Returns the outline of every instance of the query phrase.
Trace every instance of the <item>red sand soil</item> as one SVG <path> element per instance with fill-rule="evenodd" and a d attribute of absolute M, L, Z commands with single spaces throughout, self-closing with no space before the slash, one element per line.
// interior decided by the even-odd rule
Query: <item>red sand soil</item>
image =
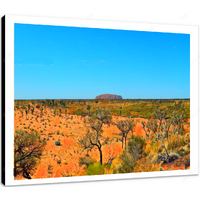
<path fill-rule="evenodd" d="M 79 161 L 80 157 L 85 157 L 87 153 L 92 159 L 99 160 L 99 152 L 97 148 L 93 148 L 90 152 L 84 151 L 79 146 L 77 143 L 86 133 L 89 128 L 88 124 L 84 122 L 88 117 L 84 117 L 77 115 L 67 115 L 63 114 L 54 116 L 54 109 L 44 108 L 42 115 L 40 112 L 40 108 L 35 108 L 33 116 L 30 111 L 26 116 L 24 111 L 23 117 L 19 109 L 15 110 L 14 125 L 15 131 L 21 129 L 27 131 L 33 129 L 41 134 L 41 137 L 46 139 L 47 143 L 45 149 L 37 167 L 35 171 L 31 176 L 33 178 L 48 178 L 55 177 L 72 176 L 76 176 L 85 175 L 84 165 L 82 166 L 79 165 Z M 107 145 L 102 147 L 103 155 L 103 163 L 107 163 L 110 159 L 115 157 L 123 151 L 121 146 L 122 146 L 120 141 L 113 141 L 112 144 Z M 120 132 L 119 129 L 113 124 L 109 125 L 111 126 L 103 125 L 103 136 L 112 138 L 117 136 L 115 135 Z M 145 119 L 136 118 L 137 124 L 135 128 L 134 134 L 145 137 L 145 134 L 142 127 L 141 121 L 148 121 Z M 113 116 L 113 122 L 116 123 L 117 121 L 126 119 L 125 117 Z M 168 169 L 173 168 L 172 166 L 163 165 L 163 169 Z M 56 146 L 55 142 L 60 140 L 61 146 Z M 69 109 L 69 113 L 73 113 L 73 108 Z M 20 176 L 17 176 L 16 179 L 24 179 Z M 182 165 L 179 166 L 183 167 Z"/>

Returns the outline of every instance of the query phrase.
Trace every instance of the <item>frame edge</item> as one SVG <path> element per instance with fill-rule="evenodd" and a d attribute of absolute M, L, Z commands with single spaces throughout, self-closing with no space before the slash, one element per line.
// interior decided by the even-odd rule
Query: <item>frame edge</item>
<path fill-rule="evenodd" d="M 5 180 L 5 14 L 1 19 L 1 44 L 2 42 L 1 49 L 1 116 L 2 120 L 1 121 L 2 125 L 1 132 L 2 130 L 1 137 L 1 183 L 5 185 L 6 185 Z"/>

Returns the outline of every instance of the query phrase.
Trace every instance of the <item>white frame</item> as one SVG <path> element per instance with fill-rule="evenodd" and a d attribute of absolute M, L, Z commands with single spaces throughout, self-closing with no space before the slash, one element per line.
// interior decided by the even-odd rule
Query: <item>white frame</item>
<path fill-rule="evenodd" d="M 50 183 L 75 182 L 85 181 L 104 180 L 126 179 L 131 178 L 138 178 L 161 177 L 171 176 L 192 175 L 198 175 L 199 162 L 198 159 L 198 119 L 199 115 L 198 98 L 198 61 L 199 57 L 198 50 L 198 26 L 169 25 L 153 24 L 140 23 L 122 22 L 87 20 L 67 19 L 53 18 L 31 17 L 16 16 L 6 15 L 5 20 L 5 134 L 5 145 L 5 186 L 18 185 L 43 184 Z M 14 129 L 14 23 L 35 24 L 45 25 L 66 26 L 83 27 L 98 28 L 111 29 L 134 30 L 156 32 L 185 33 L 190 35 L 190 103 L 191 107 L 190 112 L 191 147 L 190 162 L 190 169 L 186 170 L 165 171 L 159 172 L 150 172 L 136 173 L 120 174 L 106 175 L 86 176 L 72 177 L 54 178 L 23 180 L 14 180 L 13 171 L 13 151 Z"/>

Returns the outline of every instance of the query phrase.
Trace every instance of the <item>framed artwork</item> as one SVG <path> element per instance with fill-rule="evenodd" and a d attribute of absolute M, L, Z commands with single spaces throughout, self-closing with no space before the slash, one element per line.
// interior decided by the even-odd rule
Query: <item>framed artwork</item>
<path fill-rule="evenodd" d="M 198 119 L 199 113 L 198 100 L 198 27 L 192 26 L 155 24 L 68 19 L 12 16 L 3 16 L 2 21 L 2 142 L 2 182 L 5 186 L 101 180 L 107 180 L 192 175 L 198 175 Z"/>

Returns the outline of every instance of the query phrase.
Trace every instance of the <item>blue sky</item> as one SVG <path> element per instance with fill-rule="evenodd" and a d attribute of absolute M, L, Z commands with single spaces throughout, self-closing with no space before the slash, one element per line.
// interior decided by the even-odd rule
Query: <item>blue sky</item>
<path fill-rule="evenodd" d="M 101 94 L 115 94 L 120 95 L 125 99 L 143 99 L 186 98 L 190 98 L 190 35 L 186 34 L 163 33 L 151 32 L 101 29 L 70 27 L 39 25 L 15 24 L 14 53 L 15 53 L 14 66 L 14 95 L 15 99 L 92 99 Z"/>

